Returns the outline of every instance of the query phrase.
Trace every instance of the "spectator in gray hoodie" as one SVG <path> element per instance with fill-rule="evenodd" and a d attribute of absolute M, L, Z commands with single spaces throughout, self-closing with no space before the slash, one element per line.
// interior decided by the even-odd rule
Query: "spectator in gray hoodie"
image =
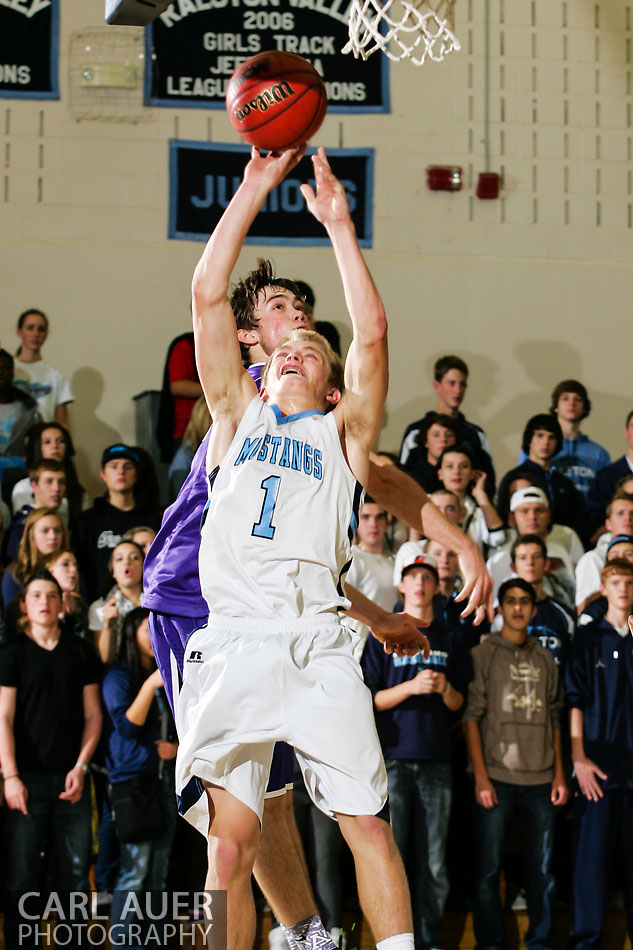
<path fill-rule="evenodd" d="M 524 941 L 528 950 L 546 950 L 555 946 L 553 914 L 554 904 L 554 878 L 550 871 L 555 807 L 564 804 L 568 796 L 561 756 L 560 714 L 563 706 L 558 671 L 553 656 L 526 632 L 535 614 L 535 593 L 532 585 L 518 578 L 506 581 L 499 589 L 499 609 L 504 622 L 500 633 L 494 633 L 471 651 L 475 676 L 469 686 L 468 701 L 463 720 L 475 786 L 477 835 L 474 923 L 477 950 L 502 950 L 506 945 L 503 915 L 499 893 L 499 879 L 507 829 L 512 816 L 517 814 L 524 868 L 529 927 Z"/>

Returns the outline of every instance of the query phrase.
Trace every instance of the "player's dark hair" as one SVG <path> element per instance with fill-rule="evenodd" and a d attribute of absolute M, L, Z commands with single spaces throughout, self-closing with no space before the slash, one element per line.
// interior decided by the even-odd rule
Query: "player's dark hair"
<path fill-rule="evenodd" d="M 3 358 L 9 362 L 12 370 L 14 366 L 14 358 L 9 352 L 2 348 L 0 348 L 0 358 Z"/>
<path fill-rule="evenodd" d="M 633 417 L 633 410 L 631 410 L 627 415 L 625 425 L 625 427 L 628 427 L 630 422 Z"/>
<path fill-rule="evenodd" d="M 137 640 L 137 631 L 143 621 L 149 617 L 149 609 L 142 607 L 136 607 L 129 612 L 123 620 L 121 641 L 117 660 L 125 665 L 130 673 L 134 688 L 138 689 L 143 682 L 156 668 L 155 663 L 148 667 L 143 666 Z"/>
<path fill-rule="evenodd" d="M 314 292 L 311 286 L 307 282 L 300 280 L 293 281 L 300 294 L 305 300 L 307 306 L 312 312 L 314 309 L 316 300 Z"/>
<path fill-rule="evenodd" d="M 462 359 L 454 355 L 445 355 L 437 360 L 434 365 L 434 380 L 440 383 L 446 373 L 452 369 L 456 369 L 468 378 L 469 372 L 467 365 Z"/>
<path fill-rule="evenodd" d="M 545 542 L 540 536 L 533 534 L 525 534 L 517 537 L 513 542 L 510 553 L 511 555 L 511 561 L 514 562 L 517 549 L 522 545 L 531 544 L 536 544 L 540 549 L 544 557 L 547 558 L 547 547 Z"/>
<path fill-rule="evenodd" d="M 17 325 L 18 330 L 22 329 L 24 323 L 28 316 L 33 315 L 37 315 L 43 319 L 47 330 L 49 329 L 49 320 L 45 313 L 36 308 L 29 308 L 21 313 L 18 318 Z"/>
<path fill-rule="evenodd" d="M 550 413 L 555 415 L 561 395 L 564 393 L 573 393 L 577 395 L 582 399 L 584 406 L 584 412 L 580 419 L 585 419 L 591 413 L 591 402 L 589 398 L 587 390 L 581 382 L 573 379 L 562 380 L 552 391 L 551 400 Z"/>
<path fill-rule="evenodd" d="M 290 291 L 298 297 L 303 299 L 303 295 L 295 281 L 278 277 L 274 274 L 272 262 L 258 257 L 257 267 L 244 278 L 235 284 L 231 292 L 230 303 L 234 316 L 237 329 L 253 330 L 257 328 L 258 322 L 254 314 L 254 309 L 262 292 L 268 287 L 280 287 Z M 242 359 L 247 366 L 250 361 L 249 348 L 240 343 L 240 348 Z"/>
<path fill-rule="evenodd" d="M 429 431 L 432 426 L 437 424 L 451 431 L 455 436 L 456 442 L 460 434 L 460 430 L 456 421 L 451 417 L 443 413 L 429 412 L 425 418 L 418 432 L 417 443 L 420 448 L 424 449 L 427 436 Z"/>
<path fill-rule="evenodd" d="M 519 577 L 506 580 L 499 588 L 498 597 L 499 604 L 502 605 L 506 594 L 510 589 L 519 588 L 529 595 L 533 605 L 536 605 L 536 594 L 533 586 L 529 583 Z"/>
<path fill-rule="evenodd" d="M 557 440 L 555 448 L 552 455 L 556 455 L 560 451 L 563 441 L 563 436 L 562 431 L 557 419 L 548 413 L 540 413 L 530 418 L 527 423 L 524 430 L 522 440 L 522 449 L 525 455 L 529 456 L 530 446 L 534 434 L 537 430 L 541 430 L 549 432 L 555 435 Z"/>

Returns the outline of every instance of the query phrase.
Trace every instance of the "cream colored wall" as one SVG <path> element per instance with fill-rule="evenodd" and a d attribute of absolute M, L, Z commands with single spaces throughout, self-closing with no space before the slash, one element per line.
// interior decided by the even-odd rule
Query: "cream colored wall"
<path fill-rule="evenodd" d="M 633 402 L 630 380 L 630 301 L 633 288 L 633 124 L 631 3 L 626 0 L 523 0 L 490 0 L 491 168 L 505 175 L 501 200 L 485 202 L 474 197 L 475 178 L 483 168 L 483 0 L 457 0 L 457 30 L 464 48 L 442 64 L 391 66 L 392 115 L 327 117 L 319 138 L 326 146 L 376 147 L 374 246 L 366 255 L 390 315 L 392 376 L 382 448 L 397 449 L 404 426 L 432 406 L 430 375 L 434 358 L 452 350 L 464 356 L 472 369 L 466 414 L 487 429 L 500 473 L 513 464 L 523 423 L 530 413 L 547 408 L 547 395 L 558 379 L 576 375 L 588 385 L 595 405 L 585 430 L 619 456 L 622 450 L 621 424 Z M 1 100 L 0 121 L 4 182 L 0 187 L 0 238 L 4 315 L 1 327 L 3 344 L 12 348 L 15 317 L 27 306 L 38 306 L 50 314 L 53 330 L 44 355 L 70 378 L 76 397 L 71 417 L 83 480 L 95 491 L 100 449 L 112 439 L 134 439 L 132 395 L 148 388 L 159 388 L 166 345 L 175 334 L 188 328 L 188 287 L 202 245 L 167 240 L 167 141 L 171 137 L 233 142 L 237 139 L 221 111 L 148 109 L 140 124 L 74 120 L 68 113 L 68 48 L 72 31 L 102 25 L 100 2 L 61 0 L 60 102 L 44 103 Z M 327 249 L 275 248 L 272 254 L 280 272 L 306 279 L 317 288 L 318 316 L 343 324 L 343 306 L 332 255 Z M 464 165 L 465 189 L 457 194 L 430 193 L 425 187 L 425 166 L 432 162 Z M 249 246 L 240 257 L 239 270 L 247 269 L 262 250 Z"/>

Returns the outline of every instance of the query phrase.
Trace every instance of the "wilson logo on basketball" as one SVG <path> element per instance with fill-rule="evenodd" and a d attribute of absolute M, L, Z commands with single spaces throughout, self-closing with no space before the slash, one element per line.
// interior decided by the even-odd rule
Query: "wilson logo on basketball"
<path fill-rule="evenodd" d="M 234 115 L 240 122 L 254 111 L 266 112 L 270 107 L 291 97 L 296 95 L 296 92 L 287 80 L 283 80 L 267 89 L 263 89 L 258 95 L 242 106 L 234 110 Z"/>

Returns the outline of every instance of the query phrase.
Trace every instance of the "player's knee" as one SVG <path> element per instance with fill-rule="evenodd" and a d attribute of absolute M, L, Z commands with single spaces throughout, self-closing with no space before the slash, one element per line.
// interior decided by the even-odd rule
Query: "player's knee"
<path fill-rule="evenodd" d="M 209 864 L 214 870 L 221 887 L 225 886 L 237 878 L 246 874 L 250 875 L 255 859 L 257 847 L 257 836 L 252 834 L 247 836 L 225 837 L 210 837 L 208 848 Z"/>
<path fill-rule="evenodd" d="M 361 815 L 352 817 L 350 828 L 352 835 L 364 849 L 370 849 L 377 859 L 388 860 L 396 854 L 396 849 L 391 826 L 387 821 L 377 815 Z M 353 847 L 350 841 L 350 846 Z"/>

